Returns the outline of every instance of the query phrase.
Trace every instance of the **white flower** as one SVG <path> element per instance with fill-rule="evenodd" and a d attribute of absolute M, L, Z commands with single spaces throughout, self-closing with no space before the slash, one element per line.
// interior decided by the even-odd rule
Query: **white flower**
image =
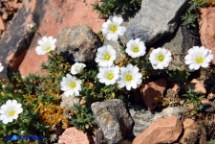
<path fill-rule="evenodd" d="M 9 123 L 18 118 L 18 115 L 23 111 L 22 106 L 19 102 L 18 104 L 16 100 L 7 100 L 7 102 L 1 106 L 0 111 L 0 121 L 1 119 L 4 124 L 5 124 Z"/>
<path fill-rule="evenodd" d="M 5 67 L 1 64 L 3 63 L 0 63 L 0 72 L 2 72 L 4 68 Z"/>
<path fill-rule="evenodd" d="M 84 63 L 80 63 L 76 62 L 76 63 L 72 65 L 71 70 L 71 74 L 75 75 L 81 73 L 86 66 Z"/>
<path fill-rule="evenodd" d="M 71 96 L 78 96 L 79 94 L 80 89 L 81 91 L 81 84 L 82 84 L 81 80 L 77 79 L 76 77 L 72 76 L 69 74 L 67 74 L 66 77 L 63 77 L 61 83 L 60 82 L 61 88 L 61 90 L 64 91 L 64 95 L 68 97 Z"/>
<path fill-rule="evenodd" d="M 102 67 L 107 67 L 112 66 L 114 61 L 116 58 L 117 53 L 115 49 L 112 46 L 108 45 L 106 46 L 105 46 L 98 48 L 95 60 L 98 65 Z"/>
<path fill-rule="evenodd" d="M 120 77 L 118 83 L 119 88 L 126 87 L 127 90 L 131 90 L 131 88 L 135 89 L 139 86 L 137 85 L 140 85 L 142 81 L 141 77 L 142 79 L 142 75 L 139 71 L 139 68 L 136 66 L 131 65 L 133 64 L 129 64 L 125 67 L 123 67 L 121 68 Z"/>
<path fill-rule="evenodd" d="M 141 56 L 145 55 L 146 51 L 146 48 L 144 42 L 137 38 L 138 39 L 132 40 L 131 40 L 127 43 L 127 47 L 125 51 L 126 51 L 127 54 L 133 58 L 141 57 Z"/>
<path fill-rule="evenodd" d="M 117 41 L 119 36 L 123 36 L 126 30 L 127 29 L 123 26 L 121 26 L 121 25 L 123 21 L 124 20 L 120 17 L 114 16 L 112 20 L 108 19 L 105 23 L 103 23 L 102 27 L 102 31 L 103 35 L 105 35 L 109 41 L 110 40 Z"/>
<path fill-rule="evenodd" d="M 185 64 L 188 65 L 189 65 L 189 69 L 192 70 L 197 70 L 201 67 L 205 68 L 209 67 L 209 63 L 213 60 L 213 55 L 211 50 L 209 50 L 202 46 L 201 47 L 195 46 L 194 47 L 188 50 L 188 54 L 185 57 Z"/>
<path fill-rule="evenodd" d="M 154 49 L 151 53 L 149 59 L 151 63 L 153 68 L 156 69 L 162 69 L 167 68 L 169 64 L 172 60 L 172 56 L 170 51 L 164 48 L 156 48 L 158 49 Z"/>
<path fill-rule="evenodd" d="M 115 84 L 119 77 L 119 67 L 117 66 L 113 67 L 106 67 L 108 68 L 101 67 L 99 68 L 99 72 L 97 76 L 99 78 L 99 82 L 104 83 L 106 85 L 111 85 Z"/>
<path fill-rule="evenodd" d="M 55 50 L 56 46 L 55 44 L 57 40 L 54 38 L 50 36 L 48 37 L 44 36 L 43 38 L 38 41 L 39 46 L 37 46 L 35 50 L 38 55 L 43 55 L 53 50 Z"/>

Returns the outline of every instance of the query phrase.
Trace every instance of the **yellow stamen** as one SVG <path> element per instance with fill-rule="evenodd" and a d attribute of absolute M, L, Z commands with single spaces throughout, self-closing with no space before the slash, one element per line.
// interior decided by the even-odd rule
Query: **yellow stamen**
<path fill-rule="evenodd" d="M 51 45 L 46 45 L 44 48 L 45 51 L 47 52 L 51 50 Z"/>
<path fill-rule="evenodd" d="M 157 57 L 157 60 L 161 62 L 165 59 L 165 56 L 163 54 L 159 54 Z"/>
<path fill-rule="evenodd" d="M 13 110 L 12 109 L 9 113 L 9 116 L 12 117 L 14 116 L 16 112 Z"/>
<path fill-rule="evenodd" d="M 112 56 L 108 53 L 104 55 L 104 60 L 109 61 L 111 57 Z"/>
<path fill-rule="evenodd" d="M 198 57 L 197 56 L 195 60 L 197 64 L 199 64 L 203 63 L 204 59 L 203 57 L 199 56 Z"/>
<path fill-rule="evenodd" d="M 133 77 L 131 74 L 127 74 L 125 77 L 125 80 L 129 82 L 132 81 Z"/>
<path fill-rule="evenodd" d="M 132 51 L 136 53 L 139 52 L 139 47 L 138 46 L 134 46 L 132 49 Z"/>
<path fill-rule="evenodd" d="M 68 85 L 73 89 L 77 87 L 75 86 L 77 86 L 75 82 L 72 82 Z"/>
<path fill-rule="evenodd" d="M 114 34 L 118 29 L 118 28 L 116 24 L 113 24 L 109 26 L 109 30 L 113 32 Z"/>
<path fill-rule="evenodd" d="M 112 73 L 108 73 L 107 75 L 106 73 L 106 77 L 108 80 L 112 80 L 114 78 L 114 74 Z"/>

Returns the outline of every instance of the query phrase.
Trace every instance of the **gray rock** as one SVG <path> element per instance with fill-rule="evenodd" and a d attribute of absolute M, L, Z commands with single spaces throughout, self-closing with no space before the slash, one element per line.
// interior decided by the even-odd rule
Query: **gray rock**
<path fill-rule="evenodd" d="M 88 27 L 83 25 L 78 25 L 80 26 L 70 27 L 65 28 L 58 34 L 57 41 L 57 53 L 61 55 L 65 58 L 71 62 L 88 62 L 94 59 L 95 53 L 96 53 L 96 49 L 101 46 L 101 43 L 97 35 Z"/>
<path fill-rule="evenodd" d="M 142 3 L 141 10 L 137 13 L 135 17 L 129 21 L 127 28 L 126 35 L 129 39 L 139 38 L 143 40 L 145 43 L 150 45 L 154 43 L 164 36 L 164 35 L 173 33 L 177 27 L 178 21 L 180 21 L 180 17 L 186 8 L 186 7 L 188 0 L 143 0 Z"/>
<path fill-rule="evenodd" d="M 136 107 L 134 108 L 130 108 L 129 111 L 134 122 L 133 134 L 136 136 L 138 135 L 146 129 L 151 123 L 160 118 L 164 118 L 170 116 L 177 116 L 175 117 L 180 118 L 182 113 L 186 111 L 183 107 L 168 107 L 162 110 L 162 112 L 157 112 L 154 114 L 144 109 L 138 108 L 140 107 Z"/>
<path fill-rule="evenodd" d="M 112 144 L 115 143 L 119 143 L 130 136 L 133 124 L 133 121 L 126 109 L 125 105 L 124 104 L 121 100 L 117 99 L 112 99 L 114 100 L 110 100 L 102 102 L 97 102 L 92 104 L 91 107 L 97 123 L 103 133 L 105 138 L 107 139 L 108 143 Z"/>
<path fill-rule="evenodd" d="M 173 37 L 169 42 L 164 43 L 163 47 L 164 47 L 170 50 L 174 56 L 174 58 L 172 62 L 168 68 L 169 70 L 173 70 L 177 69 L 184 68 L 186 67 L 184 63 L 184 59 L 185 55 L 189 49 L 193 47 L 195 45 L 199 45 L 199 40 L 198 36 L 195 36 L 195 32 L 191 30 L 189 30 L 184 26 L 181 27 L 180 26 L 176 33 Z"/>
<path fill-rule="evenodd" d="M 150 125 L 153 121 L 154 114 L 153 114 L 150 112 L 144 109 L 138 109 L 140 108 L 136 109 L 136 108 L 134 109 L 129 109 L 129 111 L 133 120 L 134 120 L 133 134 L 136 136 L 138 135 Z"/>

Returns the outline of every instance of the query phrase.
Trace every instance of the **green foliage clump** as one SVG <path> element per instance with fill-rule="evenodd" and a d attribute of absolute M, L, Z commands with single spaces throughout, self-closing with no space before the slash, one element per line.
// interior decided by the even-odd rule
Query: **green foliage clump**
<path fill-rule="evenodd" d="M 195 113 L 200 110 L 202 109 L 202 104 L 201 106 L 200 99 L 201 101 L 204 97 L 205 96 L 201 96 L 200 92 L 195 92 L 193 89 L 189 88 L 186 94 L 183 94 L 184 99 L 185 97 L 185 103 L 187 104 L 191 104 L 191 102 L 194 106 L 194 110 L 193 113 Z"/>
<path fill-rule="evenodd" d="M 208 5 L 208 1 L 206 0 L 190 0 L 189 3 L 189 7 L 188 7 L 186 12 L 185 13 L 182 17 L 182 23 L 183 25 L 187 25 L 189 27 L 196 27 L 196 24 L 199 18 L 199 8 L 204 7 Z"/>
<path fill-rule="evenodd" d="M 36 103 L 35 103 L 29 99 L 30 101 L 27 100 L 25 96 L 27 96 L 26 92 L 23 86 L 24 86 L 22 80 L 19 75 L 15 74 L 13 74 L 13 82 L 9 82 L 8 84 L 4 83 L 1 83 L 0 105 L 4 104 L 7 100 L 12 99 L 10 100 L 14 99 L 18 101 L 18 102 L 22 104 L 23 112 L 19 115 L 18 119 L 13 121 L 12 123 L 8 123 L 7 125 L 0 123 L 0 141 L 4 143 L 12 143 L 12 141 L 4 139 L 8 136 L 16 135 L 23 136 L 27 135 L 42 136 L 47 136 L 48 126 L 44 125 L 41 121 L 37 113 L 37 108 Z M 28 143 L 31 141 L 25 140 L 17 142 L 18 143 Z M 44 141 L 40 141 L 41 143 L 46 141 L 44 138 Z"/>
<path fill-rule="evenodd" d="M 16 135 L 21 136 L 43 136 L 46 138 L 42 141 L 38 141 L 35 143 L 48 143 L 49 133 L 50 135 L 49 129 L 54 125 L 50 125 L 43 120 L 40 113 L 44 108 L 49 105 L 51 106 L 55 104 L 60 105 L 60 86 L 59 84 L 64 74 L 67 73 L 70 66 L 63 58 L 54 53 L 51 53 L 47 65 L 43 64 L 43 69 L 47 72 L 44 76 L 30 75 L 24 78 L 23 78 L 17 73 L 10 73 L 10 82 L 5 82 L 4 80 L 0 80 L 0 106 L 4 104 L 7 100 L 12 99 L 16 100 L 22 104 L 23 112 L 19 115 L 18 119 L 17 119 L 12 122 L 5 125 L 0 122 L 0 142 L 7 143 L 11 143 L 11 141 L 5 140 L 6 136 Z M 32 143 L 35 141 L 25 140 L 15 141 L 18 143 Z M 59 117 L 52 120 L 52 122 L 58 124 Z M 61 114 L 62 118 L 63 118 L 63 113 Z"/>
<path fill-rule="evenodd" d="M 180 88 L 183 88 L 189 81 L 189 79 L 190 73 L 184 69 L 177 69 L 175 70 L 167 71 L 168 78 L 169 80 L 174 82 L 179 85 Z"/>
<path fill-rule="evenodd" d="M 76 104 L 72 109 L 72 110 L 74 114 L 73 113 L 73 118 L 71 120 L 71 124 L 73 125 L 77 128 L 83 131 L 85 131 L 91 128 L 93 128 L 94 125 L 95 127 L 95 123 L 94 118 L 92 114 L 91 109 L 90 109 L 87 107 L 85 107 L 79 104 Z"/>
<path fill-rule="evenodd" d="M 119 13 L 123 15 L 132 15 L 140 9 L 141 4 L 142 0 L 101 0 L 99 3 L 98 1 L 94 4 L 93 5 L 93 9 L 97 11 L 100 15 L 100 16 L 104 17 L 108 17 L 109 16 L 114 14 L 112 13 Z"/>

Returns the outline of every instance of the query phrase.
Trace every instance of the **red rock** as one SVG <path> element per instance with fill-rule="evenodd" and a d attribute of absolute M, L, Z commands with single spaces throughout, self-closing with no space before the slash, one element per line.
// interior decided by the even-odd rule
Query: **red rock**
<path fill-rule="evenodd" d="M 206 104 L 210 103 L 208 99 L 202 99 L 201 102 L 201 104 Z"/>
<path fill-rule="evenodd" d="M 183 123 L 184 128 L 184 132 L 181 138 L 180 139 L 180 143 L 183 144 L 187 144 L 196 143 L 197 137 L 198 137 L 199 127 L 197 123 L 193 120 L 188 118 L 189 119 L 185 119 Z"/>
<path fill-rule="evenodd" d="M 60 30 L 68 26 L 73 26 L 81 24 L 86 25 L 92 28 L 95 32 L 99 31 L 104 20 L 100 19 L 98 14 L 94 10 L 93 12 L 91 4 L 95 3 L 95 0 L 86 0 L 86 2 L 85 2 L 81 0 L 68 0 L 63 2 L 62 0 L 53 0 L 45 4 L 43 20 L 41 22 L 38 31 L 41 35 L 48 36 L 52 36 L 56 37 Z M 47 59 L 47 55 L 43 56 L 44 57 L 36 56 L 32 56 L 30 55 L 34 52 L 28 52 L 21 65 L 19 69 L 22 76 L 25 76 L 31 73 L 38 73 L 40 70 L 40 66 L 42 61 Z M 37 45 L 37 42 L 39 37 L 34 37 L 32 45 L 31 43 L 30 49 L 33 51 Z"/>
<path fill-rule="evenodd" d="M 203 46 L 212 50 L 214 58 L 213 60 L 213 64 L 215 64 L 215 7 L 210 7 L 206 8 L 201 8 L 200 13 L 201 11 L 201 18 L 199 26 L 200 24 L 200 38 Z"/>
<path fill-rule="evenodd" d="M 41 56 L 37 55 L 34 49 L 29 49 L 26 54 L 24 58 L 24 59 L 19 67 L 19 70 L 22 76 L 26 76 L 30 73 L 38 74 L 39 75 L 43 75 L 44 73 L 45 72 L 41 70 L 41 65 L 42 63 L 47 61 L 48 59 L 47 55 L 43 55 Z M 27 64 L 26 61 L 26 60 L 28 60 Z"/>
<path fill-rule="evenodd" d="M 0 30 L 4 30 L 3 31 L 5 30 L 5 25 L 2 18 L 0 16 Z"/>
<path fill-rule="evenodd" d="M 178 93 L 179 91 L 179 86 L 176 84 L 175 83 L 171 89 L 173 92 Z"/>
<path fill-rule="evenodd" d="M 81 131 L 76 129 L 77 128 L 72 127 L 71 128 L 67 128 L 59 138 L 58 143 L 69 144 L 88 144 L 90 143 L 88 139 L 86 134 Z"/>
<path fill-rule="evenodd" d="M 204 83 L 199 81 L 200 80 L 194 79 L 193 79 L 189 85 L 192 89 L 194 89 L 195 92 L 199 92 L 203 94 L 206 94 L 206 88 L 204 87 Z"/>
<path fill-rule="evenodd" d="M 166 89 L 167 81 L 163 79 L 158 79 L 160 80 L 153 81 L 149 83 L 144 85 L 141 89 L 142 97 L 145 104 L 148 109 L 148 110 L 153 111 L 157 104 L 157 102 L 156 98 L 161 97 L 159 96 L 163 96 L 164 90 Z"/>
<path fill-rule="evenodd" d="M 4 12 L 2 16 L 3 21 L 4 20 L 7 20 L 9 15 L 8 14 L 7 12 Z"/>
<path fill-rule="evenodd" d="M 215 97 L 215 93 L 211 92 L 212 93 L 209 93 L 207 97 L 209 100 L 213 100 Z"/>
<path fill-rule="evenodd" d="M 159 119 L 152 123 L 148 128 L 135 138 L 132 144 L 150 144 L 167 143 L 172 143 L 176 141 L 178 139 L 182 132 L 183 126 L 182 127 L 182 122 L 175 117 L 173 116 L 170 117 Z"/>

